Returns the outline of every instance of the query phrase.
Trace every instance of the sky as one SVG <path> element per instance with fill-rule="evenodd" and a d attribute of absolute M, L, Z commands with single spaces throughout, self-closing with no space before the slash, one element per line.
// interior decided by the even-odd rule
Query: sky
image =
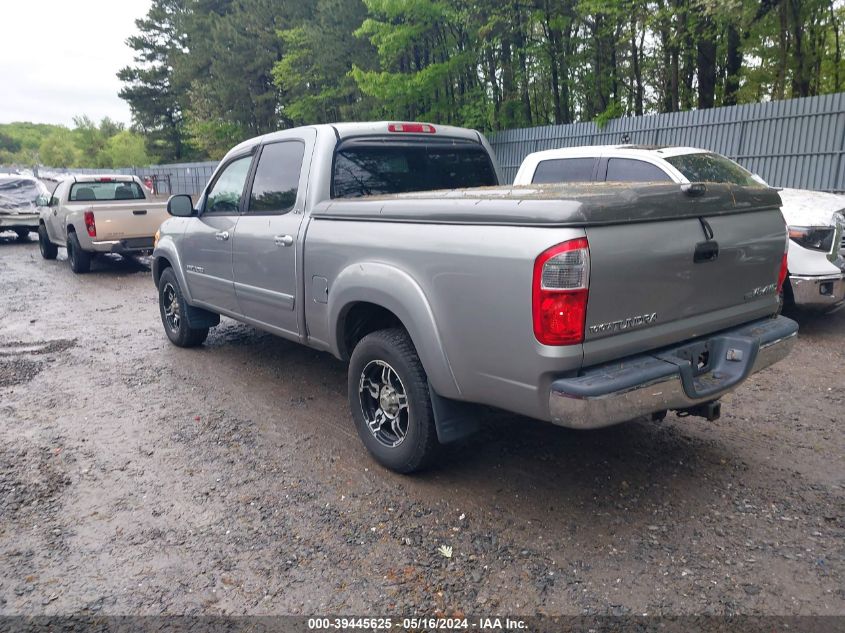
<path fill-rule="evenodd" d="M 20 121 L 61 124 L 71 127 L 73 116 L 85 114 L 98 123 L 105 116 L 129 125 L 131 117 L 128 105 L 117 96 L 121 85 L 115 74 L 119 69 L 133 62 L 133 53 L 124 41 L 136 31 L 134 20 L 146 15 L 151 0 L 3 0 L 0 6 L 0 124 Z"/>

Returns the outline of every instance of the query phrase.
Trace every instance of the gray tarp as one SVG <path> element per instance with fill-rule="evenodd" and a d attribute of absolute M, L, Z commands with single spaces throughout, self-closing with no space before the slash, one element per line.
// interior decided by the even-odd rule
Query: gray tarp
<path fill-rule="evenodd" d="M 0 176 L 0 214 L 9 215 L 30 214 L 39 212 L 36 205 L 37 196 L 49 194 L 46 188 L 40 181 L 29 177 L 12 175 L 10 176 Z"/>

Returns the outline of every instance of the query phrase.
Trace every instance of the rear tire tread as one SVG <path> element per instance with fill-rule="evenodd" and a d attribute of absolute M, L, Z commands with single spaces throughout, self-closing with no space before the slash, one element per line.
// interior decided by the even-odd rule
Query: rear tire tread
<path fill-rule="evenodd" d="M 71 230 L 68 234 L 67 246 L 68 258 L 72 271 L 77 274 L 83 274 L 90 271 L 91 263 L 91 254 L 82 249 L 75 232 Z"/>
<path fill-rule="evenodd" d="M 46 260 L 52 260 L 56 259 L 58 251 L 58 247 L 51 242 L 45 226 L 43 224 L 38 227 L 39 246 L 42 257 Z"/>
<path fill-rule="evenodd" d="M 408 332 L 400 327 L 377 331 L 367 335 L 356 345 L 350 360 L 348 382 L 349 402 L 359 435 L 367 448 L 378 462 L 396 472 L 407 474 L 422 470 L 431 465 L 440 453 L 441 446 L 438 442 L 427 376 Z M 372 360 L 383 360 L 390 363 L 399 375 L 410 403 L 411 424 L 404 442 L 396 448 L 389 448 L 381 444 L 374 438 L 366 424 L 361 409 L 358 389 L 361 370 Z"/>

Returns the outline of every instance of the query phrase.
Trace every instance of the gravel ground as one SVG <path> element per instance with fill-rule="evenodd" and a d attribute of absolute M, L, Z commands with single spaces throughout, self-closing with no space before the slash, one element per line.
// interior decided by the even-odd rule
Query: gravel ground
<path fill-rule="evenodd" d="M 225 319 L 198 350 L 176 349 L 163 335 L 147 261 L 110 257 L 95 263 L 91 275 L 73 276 L 61 250 L 59 261 L 42 261 L 36 243 L 20 244 L 5 233 L 0 246 L 0 614 L 314 614 L 337 613 L 423 615 L 466 613 L 561 614 L 845 614 L 845 445 L 842 424 L 845 395 L 845 311 L 823 317 L 803 316 L 800 340 L 791 358 L 753 378 L 725 401 L 720 422 L 668 417 L 664 422 L 636 421 L 597 432 L 575 432 L 483 408 L 481 434 L 448 450 L 436 470 L 409 478 L 383 470 L 370 459 L 354 433 L 345 398 L 345 366 L 334 359 Z M 451 559 L 438 552 L 440 545 L 452 547 Z"/>

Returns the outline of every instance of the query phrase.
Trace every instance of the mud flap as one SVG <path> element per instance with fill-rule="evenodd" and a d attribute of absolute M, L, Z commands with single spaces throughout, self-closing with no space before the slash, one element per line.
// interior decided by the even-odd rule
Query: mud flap
<path fill-rule="evenodd" d="M 473 434 L 481 427 L 478 418 L 478 409 L 476 405 L 442 397 L 437 394 L 429 382 L 429 390 L 435 420 L 435 424 L 438 440 L 442 445 L 460 440 Z"/>
<path fill-rule="evenodd" d="M 207 310 L 189 305 L 185 302 L 186 312 L 186 317 L 190 328 L 195 329 L 200 329 L 213 327 L 219 324 L 220 320 L 220 315 Z"/>

